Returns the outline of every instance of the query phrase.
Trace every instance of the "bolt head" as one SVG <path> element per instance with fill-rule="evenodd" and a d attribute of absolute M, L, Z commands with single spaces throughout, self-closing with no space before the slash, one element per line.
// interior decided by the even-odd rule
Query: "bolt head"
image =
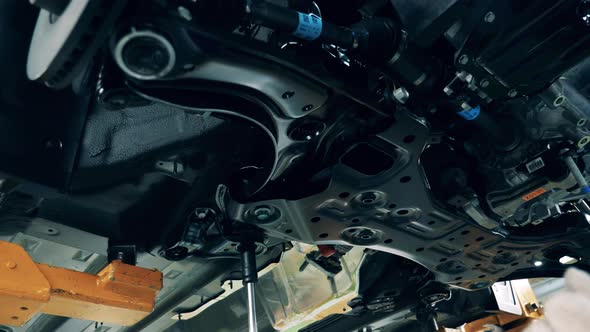
<path fill-rule="evenodd" d="M 270 218 L 272 214 L 272 210 L 270 208 L 264 207 L 260 207 L 254 210 L 254 215 L 255 215 L 257 220 L 262 221 L 264 221 Z"/>
<path fill-rule="evenodd" d="M 495 13 L 491 11 L 489 12 L 487 12 L 484 17 L 484 21 L 487 23 L 491 23 L 495 21 Z"/>
<path fill-rule="evenodd" d="M 6 267 L 9 269 L 15 269 L 17 266 L 16 262 L 12 261 L 8 261 L 7 263 L 6 261 Z"/>
<path fill-rule="evenodd" d="M 394 90 L 393 93 L 394 98 L 399 102 L 403 104 L 404 103 L 409 99 L 410 95 L 408 91 L 405 88 L 401 87 L 399 88 Z"/>
<path fill-rule="evenodd" d="M 509 91 L 508 94 L 509 97 L 516 97 L 518 95 L 518 91 L 514 89 L 513 89 Z"/>
<path fill-rule="evenodd" d="M 484 88 L 488 87 L 490 84 L 489 80 L 486 79 L 482 79 L 480 82 L 480 86 Z"/>
<path fill-rule="evenodd" d="M 464 65 L 468 63 L 469 61 L 469 57 L 466 55 L 465 54 L 461 55 L 458 59 L 459 63 Z"/>
<path fill-rule="evenodd" d="M 192 19 L 192 15 L 190 11 L 185 7 L 181 6 L 180 5 L 177 9 L 179 15 L 183 18 L 188 21 L 191 21 Z"/>

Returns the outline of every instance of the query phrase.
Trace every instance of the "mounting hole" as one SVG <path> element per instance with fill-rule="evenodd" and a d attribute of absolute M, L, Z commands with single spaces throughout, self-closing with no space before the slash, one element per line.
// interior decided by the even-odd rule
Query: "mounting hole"
<path fill-rule="evenodd" d="M 315 216 L 317 217 L 312 217 L 310 220 L 310 222 L 315 223 L 319 222 L 321 219 L 322 218 Z"/>
<path fill-rule="evenodd" d="M 416 252 L 421 252 L 425 250 L 425 248 L 421 247 L 419 248 L 418 249 L 417 247 Z"/>
<path fill-rule="evenodd" d="M 22 306 L 24 307 L 20 307 L 20 310 L 25 311 L 30 310 L 28 309 L 30 308 L 26 307 Z"/>
<path fill-rule="evenodd" d="M 322 233 L 317 236 L 320 238 L 326 238 L 330 235 L 327 233 Z"/>
<path fill-rule="evenodd" d="M 20 318 L 17 316 L 11 316 L 11 319 L 13 320 L 17 320 Z"/>
<path fill-rule="evenodd" d="M 520 264 L 517 262 L 513 262 L 515 263 L 511 263 L 511 266 L 516 266 Z"/>
<path fill-rule="evenodd" d="M 383 242 L 386 244 L 389 244 L 393 242 L 393 240 L 391 239 L 387 239 Z"/>
<path fill-rule="evenodd" d="M 433 225 L 437 222 L 433 220 L 430 221 L 426 224 L 431 225 Z"/>
<path fill-rule="evenodd" d="M 401 209 L 397 211 L 396 210 L 396 214 L 401 216 L 406 215 L 409 213 L 409 210 L 405 209 Z"/>
<path fill-rule="evenodd" d="M 309 141 L 318 136 L 320 136 L 326 127 L 324 123 L 320 121 L 314 120 L 307 120 L 295 123 L 290 129 L 287 135 L 295 141 Z"/>
<path fill-rule="evenodd" d="M 497 250 L 497 254 L 500 254 L 504 252 L 503 250 Z"/>
<path fill-rule="evenodd" d="M 341 192 L 339 195 L 340 198 L 344 199 L 350 196 L 350 193 L 348 192 Z"/>
<path fill-rule="evenodd" d="M 341 235 L 342 239 L 354 245 L 372 245 L 376 244 L 381 243 L 383 233 L 380 231 L 365 227 L 353 227 L 342 230 Z"/>
<path fill-rule="evenodd" d="M 353 223 L 359 223 L 360 221 L 360 219 L 358 218 L 354 218 L 350 221 Z"/>
<path fill-rule="evenodd" d="M 447 261 L 447 258 L 442 258 L 438 261 L 443 262 Z"/>
<path fill-rule="evenodd" d="M 477 240 L 475 241 L 479 242 L 483 241 L 485 238 L 483 237 L 479 237 L 475 239 Z"/>
<path fill-rule="evenodd" d="M 361 195 L 361 202 L 363 202 L 363 204 L 373 204 L 377 198 L 377 196 L 373 193 L 363 193 L 365 194 Z"/>
<path fill-rule="evenodd" d="M 453 237 L 451 238 L 449 238 L 448 241 L 451 242 L 455 241 L 455 238 Z"/>
<path fill-rule="evenodd" d="M 470 233 L 470 231 L 468 230 L 464 230 L 466 231 L 462 231 L 461 234 L 462 235 L 466 235 Z"/>
<path fill-rule="evenodd" d="M 409 176 L 402 176 L 404 177 L 400 178 L 400 182 L 402 183 L 406 183 L 410 182 L 412 178 Z"/>
<path fill-rule="evenodd" d="M 379 200 L 379 196 L 376 193 L 372 192 L 365 192 L 356 198 L 363 204 L 366 205 L 371 205 L 375 203 L 375 202 Z"/>
<path fill-rule="evenodd" d="M 393 209 L 397 207 L 397 204 L 393 203 L 391 203 L 388 207 L 389 209 Z"/>
<path fill-rule="evenodd" d="M 223 251 L 226 252 L 230 251 L 230 249 L 228 248 L 224 248 Z"/>
<path fill-rule="evenodd" d="M 314 106 L 311 104 L 307 104 L 309 105 L 304 105 L 306 106 L 302 107 L 302 111 L 307 112 L 311 111 L 312 110 Z"/>
<path fill-rule="evenodd" d="M 526 255 L 529 255 L 533 252 L 530 251 L 525 252 Z"/>
<path fill-rule="evenodd" d="M 474 266 L 476 267 L 480 267 L 482 264 L 479 263 Z"/>
<path fill-rule="evenodd" d="M 236 243 L 231 243 L 232 248 L 233 247 L 237 247 L 239 245 Z"/>
<path fill-rule="evenodd" d="M 245 216 L 246 219 L 252 222 L 263 224 L 273 222 L 277 220 L 281 217 L 281 213 L 279 209 L 275 208 L 274 206 L 266 205 L 261 205 L 250 208 L 246 211 Z"/>
<path fill-rule="evenodd" d="M 416 138 L 415 135 L 408 135 L 404 137 L 403 140 L 404 143 L 412 143 L 415 139 Z"/>
<path fill-rule="evenodd" d="M 287 234 L 289 234 L 293 232 L 293 230 L 291 229 L 286 229 L 285 232 Z"/>
<path fill-rule="evenodd" d="M 555 98 L 553 102 L 553 106 L 558 107 L 562 105 L 565 101 L 566 100 L 565 96 L 561 95 L 556 98 Z"/>
<path fill-rule="evenodd" d="M 291 99 L 295 94 L 295 92 L 293 91 L 287 91 L 283 93 L 282 96 L 283 99 Z"/>
<path fill-rule="evenodd" d="M 466 248 L 470 246 L 470 244 L 465 244 L 466 245 L 462 246 Z"/>
<path fill-rule="evenodd" d="M 45 234 L 54 236 L 59 234 L 59 231 L 57 229 L 51 228 L 46 228 L 44 232 Z"/>
<path fill-rule="evenodd" d="M 479 278 L 482 279 L 480 278 L 484 278 L 487 276 L 485 275 L 481 275 L 477 277 Z"/>
<path fill-rule="evenodd" d="M 376 175 L 389 169 L 394 165 L 395 160 L 392 156 L 369 144 L 365 143 L 361 143 L 356 145 L 345 154 L 341 159 L 342 164 L 364 175 Z"/>
<path fill-rule="evenodd" d="M 462 280 L 462 277 L 460 276 L 458 277 L 456 277 L 455 280 L 458 280 L 456 281 L 461 280 Z"/>

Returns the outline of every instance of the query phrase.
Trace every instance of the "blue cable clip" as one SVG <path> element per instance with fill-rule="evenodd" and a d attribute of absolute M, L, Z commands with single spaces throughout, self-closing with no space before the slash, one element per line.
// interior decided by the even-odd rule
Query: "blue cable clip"
<path fill-rule="evenodd" d="M 480 106 L 478 106 L 468 110 L 464 110 L 457 112 L 458 115 L 469 121 L 471 121 L 475 119 L 479 116 L 481 111 Z"/>
<path fill-rule="evenodd" d="M 298 38 L 311 41 L 316 39 L 320 37 L 322 31 L 323 23 L 321 17 L 311 13 L 310 14 L 306 14 L 299 12 L 299 20 L 298 25 L 296 29 L 293 33 Z"/>

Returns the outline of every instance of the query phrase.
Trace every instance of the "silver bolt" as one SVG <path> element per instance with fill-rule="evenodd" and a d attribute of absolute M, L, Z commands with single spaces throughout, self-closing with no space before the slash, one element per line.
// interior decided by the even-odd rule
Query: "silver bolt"
<path fill-rule="evenodd" d="M 482 79 L 480 82 L 480 86 L 485 88 L 489 86 L 490 84 L 489 80 L 485 79 Z"/>
<path fill-rule="evenodd" d="M 486 13 L 484 17 L 484 21 L 488 23 L 492 23 L 495 19 L 495 13 L 490 11 L 491 12 Z"/>
<path fill-rule="evenodd" d="M 192 15 L 190 11 L 185 7 L 181 6 L 180 5 L 177 9 L 178 14 L 183 18 L 188 21 L 191 21 L 192 19 Z"/>
<path fill-rule="evenodd" d="M 518 95 L 518 91 L 514 89 L 513 89 L 509 91 L 508 94 L 509 97 L 516 97 Z"/>
<path fill-rule="evenodd" d="M 403 104 L 409 99 L 410 95 L 408 91 L 403 87 L 401 87 L 394 90 L 393 93 L 394 98 L 399 102 Z"/>
<path fill-rule="evenodd" d="M 469 57 L 466 55 L 464 54 L 460 56 L 458 60 L 460 64 L 466 65 L 469 61 Z"/>
<path fill-rule="evenodd" d="M 266 207 L 257 207 L 256 209 L 255 207 L 254 214 L 255 216 L 258 221 L 264 221 L 268 220 L 271 216 L 272 215 L 272 211 L 270 208 Z"/>

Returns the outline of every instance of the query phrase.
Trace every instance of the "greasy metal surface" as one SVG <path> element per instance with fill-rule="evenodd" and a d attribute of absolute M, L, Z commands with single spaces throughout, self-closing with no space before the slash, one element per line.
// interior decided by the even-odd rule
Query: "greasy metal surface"
<path fill-rule="evenodd" d="M 0 275 L 0 324 L 15 325 L 24 325 L 37 311 L 55 315 L 115 323 L 123 325 L 131 325 L 139 321 L 153 310 L 156 293 L 162 286 L 162 276 L 161 272 L 128 265 L 115 261 L 105 268 L 98 276 L 42 264 L 35 264 L 23 248 L 17 244 L 0 241 L 0 249 L 4 261 L 0 269 L 6 269 Z"/>
<path fill-rule="evenodd" d="M 228 206 L 232 218 L 245 222 L 256 222 L 247 218 L 247 211 L 259 205 L 271 206 L 281 210 L 281 216 L 276 220 L 257 225 L 273 235 L 292 240 L 318 244 L 356 244 L 406 257 L 419 263 L 433 271 L 437 280 L 468 289 L 477 289 L 489 286 L 493 282 L 522 268 L 534 269 L 534 261 L 542 258 L 541 250 L 558 243 L 572 243 L 583 240 L 589 234 L 582 232 L 548 238 L 507 238 L 503 235 L 484 229 L 465 217 L 453 215 L 435 206 L 429 195 L 428 183 L 424 182 L 419 157 L 425 146 L 439 142 L 437 137 L 429 137 L 428 129 L 420 122 L 405 113 L 399 113 L 396 123 L 386 131 L 378 135 L 379 143 L 384 152 L 394 157 L 395 162 L 391 168 L 373 176 L 364 175 L 342 164 L 335 165 L 332 169 L 332 179 L 327 189 L 321 193 L 297 200 L 269 200 L 244 204 L 234 202 Z M 374 235 L 363 243 L 354 242 L 349 234 L 355 234 L 361 231 L 371 230 Z M 370 196 L 375 199 L 364 203 L 362 198 Z"/>
<path fill-rule="evenodd" d="M 294 74 L 288 75 L 286 71 L 271 67 L 266 63 L 254 64 L 243 61 L 238 62 L 222 59 L 216 59 L 199 64 L 194 70 L 185 74 L 179 78 L 203 79 L 213 81 L 228 81 L 233 84 L 240 85 L 254 89 L 263 93 L 273 100 L 288 118 L 298 118 L 310 113 L 324 106 L 328 99 L 328 92 L 323 88 L 309 80 L 304 79 Z"/>

